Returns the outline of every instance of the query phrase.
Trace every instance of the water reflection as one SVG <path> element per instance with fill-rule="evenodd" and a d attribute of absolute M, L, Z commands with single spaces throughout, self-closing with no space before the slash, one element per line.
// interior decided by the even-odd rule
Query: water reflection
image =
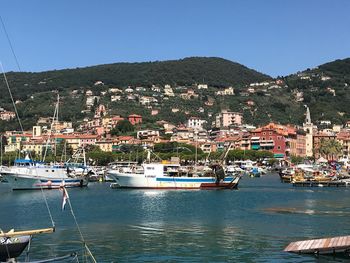
<path fill-rule="evenodd" d="M 320 260 L 309 256 L 287 254 L 281 251 L 289 242 L 316 237 L 342 235 L 350 231 L 350 222 L 348 222 L 350 197 L 348 189 L 320 189 L 294 188 L 290 185 L 280 183 L 278 177 L 267 176 L 260 178 L 244 178 L 238 191 L 169 191 L 143 190 L 129 191 L 118 189 L 111 189 L 105 184 L 91 184 L 87 189 L 69 189 L 72 204 L 86 241 L 99 262 L 272 262 L 315 262 Z M 18 192 L 8 191 L 0 185 L 0 227 L 6 229 L 14 227 L 22 229 L 45 226 L 50 224 L 41 193 L 36 191 Z M 61 194 L 57 191 L 45 191 L 58 230 L 54 234 L 35 237 L 32 246 L 32 257 L 37 259 L 64 254 L 81 249 L 80 238 L 69 211 L 61 211 Z"/>

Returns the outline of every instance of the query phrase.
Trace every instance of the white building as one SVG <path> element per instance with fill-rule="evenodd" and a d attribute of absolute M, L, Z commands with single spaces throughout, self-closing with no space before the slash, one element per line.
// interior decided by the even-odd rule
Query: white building
<path fill-rule="evenodd" d="M 119 95 L 112 95 L 111 98 L 111 102 L 120 101 L 121 100 L 121 96 Z"/>
<path fill-rule="evenodd" d="M 148 139 L 156 137 L 159 137 L 159 131 L 153 130 L 139 130 L 141 131 L 137 131 L 137 139 Z"/>
<path fill-rule="evenodd" d="M 125 92 L 129 93 L 133 93 L 135 91 L 130 87 L 129 86 L 126 90 L 125 88 Z"/>
<path fill-rule="evenodd" d="M 218 91 L 217 90 L 216 95 L 224 95 L 222 96 L 229 95 L 234 95 L 234 91 L 233 87 L 227 87 L 229 88 L 224 88 L 226 89 Z"/>
<path fill-rule="evenodd" d="M 120 89 L 116 88 L 111 88 L 107 91 L 109 91 L 109 93 L 121 93 L 124 92 Z"/>
<path fill-rule="evenodd" d="M 197 130 L 202 129 L 203 129 L 203 126 L 206 122 L 206 120 L 201 119 L 197 117 L 192 117 L 190 118 L 189 118 L 187 126 L 188 128 L 199 129 Z"/>
<path fill-rule="evenodd" d="M 161 92 L 161 88 L 157 86 L 153 85 L 152 84 L 151 90 L 155 92 Z"/>
<path fill-rule="evenodd" d="M 176 95 L 174 93 L 173 90 L 170 85 L 165 85 L 164 90 L 164 95 L 167 96 L 172 97 Z"/>
<path fill-rule="evenodd" d="M 199 89 L 208 89 L 208 85 L 206 84 L 198 84 L 197 87 Z"/>
<path fill-rule="evenodd" d="M 92 107 L 94 104 L 95 100 L 97 100 L 97 103 L 100 99 L 100 97 L 98 96 L 89 96 L 88 98 L 87 96 L 86 105 L 88 107 Z"/>
<path fill-rule="evenodd" d="M 147 96 L 143 96 L 139 98 L 139 101 L 141 105 L 148 105 L 152 103 L 158 102 L 158 100 L 156 98 Z"/>

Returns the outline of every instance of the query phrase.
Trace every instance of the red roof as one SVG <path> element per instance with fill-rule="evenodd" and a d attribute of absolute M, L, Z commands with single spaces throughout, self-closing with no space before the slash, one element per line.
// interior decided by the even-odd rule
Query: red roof
<path fill-rule="evenodd" d="M 127 117 L 129 118 L 142 118 L 142 116 L 140 115 L 134 114 L 132 114 Z"/>

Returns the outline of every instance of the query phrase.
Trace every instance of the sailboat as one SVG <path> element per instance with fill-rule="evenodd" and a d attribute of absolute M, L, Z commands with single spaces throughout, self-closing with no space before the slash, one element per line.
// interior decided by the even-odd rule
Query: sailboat
<path fill-rule="evenodd" d="M 11 230 L 7 232 L 0 231 L 0 261 L 3 261 L 11 263 L 17 262 L 16 259 L 20 256 L 27 246 L 30 248 L 30 242 L 33 235 L 47 233 L 53 233 L 55 230 L 55 226 L 50 208 L 43 190 L 44 188 L 43 184 L 38 184 L 38 186 L 41 191 L 53 227 L 33 230 L 17 231 Z M 65 178 L 63 178 L 60 184 L 60 188 L 63 193 L 63 198 L 62 209 L 68 202 L 70 209 L 70 211 L 80 235 L 81 240 L 85 253 L 83 258 L 85 262 L 91 262 L 95 263 L 97 262 L 90 250 L 86 242 L 79 226 L 70 201 L 67 189 L 65 188 L 70 186 L 66 185 Z M 81 262 L 75 252 L 68 255 L 37 261 L 34 263 L 57 262 L 64 260 L 71 259 L 71 261 Z M 22 133 L 23 133 L 23 129 L 15 103 L 12 94 L 6 75 L 1 63 L 0 64 L 0 69 L 2 70 L 5 82 L 9 92 Z M 0 20 L 6 36 L 19 69 L 21 72 L 18 62 L 1 16 L 0 15 Z M 35 171 L 38 176 L 37 165 L 28 171 Z M 27 253 L 26 262 L 29 262 L 29 253 Z M 28 164 L 27 160 L 23 164 Z M 1 169 L 6 171 L 10 168 L 5 169 Z M 10 173 L 5 173 L 6 175 L 10 175 Z"/>
<path fill-rule="evenodd" d="M 69 163 L 65 163 L 64 165 L 48 165 L 44 162 L 48 150 L 51 133 L 54 123 L 58 117 L 59 95 L 57 97 L 57 102 L 50 133 L 48 137 L 44 155 L 42 161 L 35 161 L 30 158 L 28 153 L 24 159 L 16 159 L 13 166 L 0 170 L 0 173 L 5 180 L 10 184 L 13 190 L 24 190 L 57 189 L 64 183 L 66 187 L 83 187 L 88 185 L 88 180 L 87 176 L 88 172 L 87 169 L 83 170 L 86 166 L 86 162 L 84 157 L 84 166 L 69 165 Z M 85 151 L 83 150 L 83 154 L 85 155 Z M 74 154 L 78 156 L 78 153 Z"/>

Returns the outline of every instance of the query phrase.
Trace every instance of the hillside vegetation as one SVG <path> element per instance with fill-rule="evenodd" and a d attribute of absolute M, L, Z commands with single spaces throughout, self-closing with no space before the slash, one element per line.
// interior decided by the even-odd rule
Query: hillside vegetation
<path fill-rule="evenodd" d="M 350 95 L 349 91 L 350 77 L 350 59 L 339 60 L 321 65 L 316 68 L 279 78 L 279 81 L 239 64 L 220 58 L 193 57 L 178 60 L 159 62 L 129 63 L 119 63 L 82 68 L 59 70 L 36 73 L 24 73 L 8 72 L 7 76 L 15 99 L 22 101 L 17 104 L 26 128 L 36 123 L 39 117 L 48 117 L 53 115 L 57 91 L 62 99 L 60 113 L 60 120 L 73 121 L 77 126 L 84 117 L 92 117 L 95 106 L 87 111 L 86 102 L 87 98 L 86 91 L 91 90 L 95 96 L 99 96 L 99 103 L 108 107 L 109 113 L 125 116 L 131 113 L 141 114 L 150 127 L 158 120 L 166 120 L 176 124 L 185 122 L 191 116 L 197 116 L 206 119 L 210 125 L 216 114 L 223 109 L 242 112 L 246 123 L 258 125 L 273 122 L 301 124 L 304 118 L 305 104 L 310 107 L 312 118 L 314 122 L 325 120 L 338 124 L 345 123 L 350 117 Z M 4 82 L 0 82 L 0 104 L 5 110 L 13 110 Z M 1 130 L 17 128 L 18 124 L 14 120 L 9 122 L 1 121 L 0 126 Z M 234 95 L 221 96 L 216 93 L 230 86 L 234 87 Z M 163 93 L 165 84 L 170 84 L 174 91 L 174 97 L 168 97 Z M 140 101 L 143 97 L 152 97 L 156 100 L 146 105 L 142 105 Z M 266 81 L 267 85 L 253 87 L 253 91 L 249 92 L 249 84 Z M 185 99 L 180 95 L 192 89 L 196 94 Z M 197 89 L 196 83 L 208 83 L 208 89 Z M 109 93 L 110 88 L 117 88 L 121 90 L 121 94 Z M 111 102 L 112 95 L 121 95 L 120 101 Z M 129 86 L 134 90 L 131 94 L 124 91 Z M 152 89 L 152 85 L 158 86 L 161 90 L 156 92 Z M 151 110 L 159 110 L 157 115 L 151 116 Z M 136 91 L 136 87 L 143 86 L 144 90 Z M 102 85 L 95 85 L 97 81 L 102 81 Z M 172 111 L 178 109 L 177 113 Z"/>
<path fill-rule="evenodd" d="M 57 89 L 61 91 L 67 88 L 73 87 L 77 88 L 91 86 L 97 81 L 102 81 L 106 84 L 123 87 L 126 86 L 138 86 L 163 85 L 167 84 L 174 85 L 191 85 L 195 83 L 206 83 L 212 86 L 242 85 L 265 80 L 270 79 L 270 77 L 253 70 L 234 62 L 220 58 L 191 57 L 186 59 L 157 62 L 127 63 L 120 63 L 110 64 L 81 68 L 49 71 L 37 73 L 31 73 L 27 72 L 19 73 L 12 72 L 8 73 L 8 78 L 16 98 L 24 99 L 33 93 L 47 91 L 53 89 Z M 4 89 L 4 86 L 1 82 L 0 87 L 1 93 Z"/>

